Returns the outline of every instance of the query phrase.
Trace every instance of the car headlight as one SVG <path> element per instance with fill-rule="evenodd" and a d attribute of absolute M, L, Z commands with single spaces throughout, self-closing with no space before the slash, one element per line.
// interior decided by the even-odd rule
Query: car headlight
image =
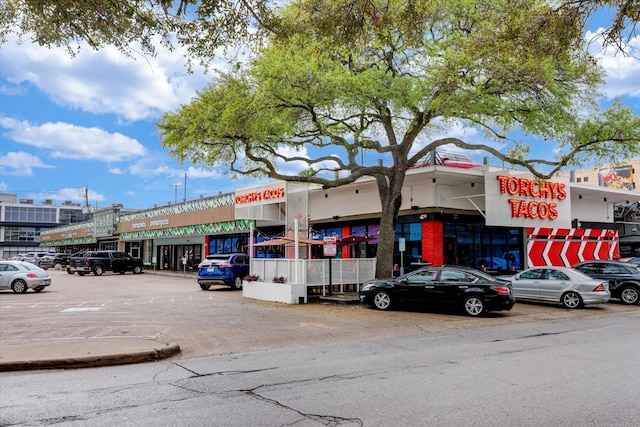
<path fill-rule="evenodd" d="M 375 283 L 366 283 L 362 285 L 361 290 L 362 291 L 367 291 L 372 289 L 376 287 L 377 287 Z"/>

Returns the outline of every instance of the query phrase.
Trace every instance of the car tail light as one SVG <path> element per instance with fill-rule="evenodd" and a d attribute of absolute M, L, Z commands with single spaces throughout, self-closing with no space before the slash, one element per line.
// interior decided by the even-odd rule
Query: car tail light
<path fill-rule="evenodd" d="M 492 286 L 491 289 L 495 290 L 500 295 L 508 295 L 510 294 L 510 290 L 508 287 L 504 286 Z"/>
<path fill-rule="evenodd" d="M 600 283 L 599 285 L 594 288 L 592 292 L 605 292 L 606 290 L 606 289 L 603 283 Z"/>
<path fill-rule="evenodd" d="M 28 273 L 25 275 L 29 278 L 38 278 L 38 275 L 34 273 Z"/>
<path fill-rule="evenodd" d="M 90 264 L 90 259 L 88 258 L 86 258 L 85 263 L 88 267 Z"/>

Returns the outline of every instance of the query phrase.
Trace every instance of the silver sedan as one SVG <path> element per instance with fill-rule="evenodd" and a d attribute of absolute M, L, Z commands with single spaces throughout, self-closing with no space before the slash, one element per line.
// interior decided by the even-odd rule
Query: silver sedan
<path fill-rule="evenodd" d="M 501 278 L 512 281 L 513 291 L 517 301 L 530 301 L 562 304 L 565 308 L 572 309 L 581 307 L 588 304 L 599 304 L 608 302 L 611 296 L 607 281 L 595 280 L 581 272 L 572 268 L 547 266 L 543 267 L 536 267 L 525 270 L 515 275 Z"/>
<path fill-rule="evenodd" d="M 10 289 L 17 293 L 25 293 L 28 289 L 32 289 L 36 292 L 40 292 L 46 287 L 51 285 L 51 278 L 47 272 L 32 263 L 19 261 L 7 261 L 0 261 L 0 289 Z"/>

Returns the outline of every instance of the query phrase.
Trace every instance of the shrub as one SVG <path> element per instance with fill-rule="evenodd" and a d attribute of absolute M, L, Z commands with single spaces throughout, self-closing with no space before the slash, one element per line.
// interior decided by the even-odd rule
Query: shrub
<path fill-rule="evenodd" d="M 276 283 L 286 283 L 286 278 L 282 276 L 274 276 L 273 278 L 273 282 Z"/>

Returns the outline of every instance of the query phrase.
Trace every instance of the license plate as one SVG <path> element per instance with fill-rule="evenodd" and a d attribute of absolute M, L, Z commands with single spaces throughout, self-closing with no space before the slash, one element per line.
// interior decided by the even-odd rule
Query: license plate
<path fill-rule="evenodd" d="M 210 267 L 208 269 L 207 267 L 207 272 L 213 272 L 215 269 L 216 268 Z"/>

